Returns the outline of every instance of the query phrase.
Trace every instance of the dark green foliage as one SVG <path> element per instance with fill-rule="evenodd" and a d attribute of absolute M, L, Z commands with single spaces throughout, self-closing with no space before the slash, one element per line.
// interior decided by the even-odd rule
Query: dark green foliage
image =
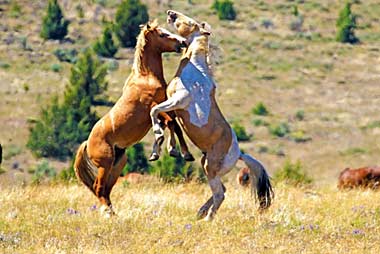
<path fill-rule="evenodd" d="M 295 118 L 300 121 L 304 120 L 305 117 L 304 110 L 298 110 L 295 115 Z"/>
<path fill-rule="evenodd" d="M 260 102 L 253 108 L 252 109 L 252 113 L 256 115 L 258 115 L 265 116 L 269 114 L 269 111 L 268 110 L 262 102 Z"/>
<path fill-rule="evenodd" d="M 130 172 L 147 173 L 149 173 L 150 167 L 150 166 L 144 152 L 144 147 L 143 143 L 138 143 L 130 147 L 126 150 L 127 159 L 127 163 L 122 172 L 122 175 L 125 175 Z"/>
<path fill-rule="evenodd" d="M 69 21 L 64 18 L 62 12 L 62 11 L 57 1 L 58 0 L 49 0 L 48 5 L 46 16 L 44 16 L 42 24 L 41 32 L 40 34 L 43 39 L 62 39 L 67 35 L 68 31 L 68 29 Z"/>
<path fill-rule="evenodd" d="M 101 38 L 97 40 L 93 47 L 94 51 L 99 55 L 105 57 L 109 57 L 109 58 L 113 57 L 116 53 L 118 49 L 116 47 L 112 37 L 112 31 L 110 27 L 106 26 L 104 30 Z"/>
<path fill-rule="evenodd" d="M 274 180 L 278 182 L 283 181 L 289 184 L 298 186 L 299 185 L 308 184 L 312 183 L 313 180 L 306 174 L 302 168 L 300 161 L 293 163 L 289 160 L 287 160 L 284 165 L 281 169 L 277 170 L 274 176 Z"/>
<path fill-rule="evenodd" d="M 281 123 L 277 124 L 271 124 L 268 128 L 269 132 L 273 135 L 279 137 L 283 137 L 289 133 L 290 132 L 290 128 L 288 124 L 286 123 Z"/>
<path fill-rule="evenodd" d="M 217 12 L 218 16 L 220 20 L 235 20 L 236 18 L 236 12 L 233 6 L 233 2 L 229 0 L 224 0 L 218 1 L 220 0 L 215 0 L 212 6 L 212 9 L 215 9 Z"/>
<path fill-rule="evenodd" d="M 56 170 L 52 167 L 50 166 L 48 161 L 46 160 L 42 160 L 36 167 L 34 170 L 34 173 L 32 177 L 32 182 L 36 184 L 38 184 L 42 182 L 44 180 L 48 180 L 54 178 L 56 175 Z"/>
<path fill-rule="evenodd" d="M 74 169 L 74 165 L 75 157 L 72 158 L 71 164 L 69 168 L 65 169 L 62 170 L 59 175 L 59 179 L 65 181 L 76 181 L 77 178 L 76 177 Z"/>
<path fill-rule="evenodd" d="M 147 7 L 138 0 L 124 0 L 119 6 L 116 13 L 114 28 L 114 31 L 120 42 L 123 47 L 134 47 L 136 44 L 136 38 L 140 31 L 139 25 L 148 22 L 149 18 L 148 14 Z"/>
<path fill-rule="evenodd" d="M 356 28 L 356 15 L 352 14 L 351 9 L 351 3 L 347 2 L 344 7 L 339 14 L 339 17 L 336 23 L 337 29 L 337 34 L 336 39 L 338 42 L 355 44 L 359 42 L 359 40 L 355 35 L 354 31 Z"/>
<path fill-rule="evenodd" d="M 247 134 L 245 129 L 244 126 L 240 125 L 240 124 L 236 122 L 232 124 L 232 127 L 237 137 L 237 140 L 240 141 L 246 141 L 250 140 L 250 136 L 248 135 Z"/>
<path fill-rule="evenodd" d="M 170 182 L 178 180 L 188 180 L 192 173 L 192 168 L 190 163 L 186 163 L 182 157 L 176 158 L 171 157 L 165 152 L 158 161 L 154 163 L 151 172 L 161 178 L 162 180 L 166 182 Z"/>
<path fill-rule="evenodd" d="M 58 48 L 60 49 L 57 49 L 52 53 L 62 62 L 76 63 L 77 59 L 77 57 L 78 53 L 76 49 L 64 49 Z"/>
<path fill-rule="evenodd" d="M 30 129 L 30 134 L 27 146 L 37 156 L 63 158 L 67 156 L 72 156 L 77 146 L 88 137 L 90 130 L 97 120 L 97 117 L 91 108 L 97 101 L 96 97 L 106 89 L 107 85 L 104 81 L 106 73 L 106 69 L 93 54 L 90 50 L 86 50 L 79 58 L 77 63 L 72 67 L 71 72 L 70 83 L 66 89 L 63 103 L 60 104 L 57 97 L 54 98 L 49 106 L 42 109 L 40 117 Z"/>

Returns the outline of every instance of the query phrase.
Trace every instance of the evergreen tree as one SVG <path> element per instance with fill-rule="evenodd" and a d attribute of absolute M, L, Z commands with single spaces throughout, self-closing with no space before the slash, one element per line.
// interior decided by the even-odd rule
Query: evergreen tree
<path fill-rule="evenodd" d="M 43 39 L 62 39 L 67 35 L 68 31 L 68 29 L 69 21 L 64 18 L 62 12 L 62 11 L 57 1 L 58 0 L 49 0 L 48 5 L 47 12 L 43 19 L 41 32 L 40 34 Z"/>
<path fill-rule="evenodd" d="M 150 167 L 148 163 L 148 161 L 145 155 L 143 143 L 137 143 L 126 150 L 127 159 L 127 163 L 122 172 L 122 175 L 125 175 L 130 172 L 147 173 L 149 172 Z"/>
<path fill-rule="evenodd" d="M 140 31 L 139 25 L 148 22 L 149 18 L 147 10 L 147 7 L 138 0 L 124 0 L 119 6 L 117 10 L 115 19 L 116 19 L 114 26 L 114 31 L 120 42 L 123 47 L 134 47 L 136 44 L 136 38 Z"/>
<path fill-rule="evenodd" d="M 106 26 L 104 30 L 101 38 L 95 43 L 93 47 L 95 52 L 99 55 L 105 57 L 113 57 L 116 53 L 118 49 L 116 47 L 112 37 L 112 31 L 110 27 L 108 26 Z"/>
<path fill-rule="evenodd" d="M 97 120 L 97 116 L 91 109 L 96 97 L 106 89 L 106 84 L 104 80 L 106 72 L 106 67 L 102 65 L 98 59 L 94 57 L 90 50 L 86 50 L 79 58 L 76 64 L 72 67 L 71 71 L 70 84 L 66 89 L 63 103 L 59 104 L 57 97 L 54 97 L 50 106 L 42 109 L 40 119 L 36 121 L 35 125 L 31 127 L 29 139 L 27 145 L 36 156 L 63 158 L 73 155 L 78 144 L 79 144 L 87 138 L 92 127 Z"/>
<path fill-rule="evenodd" d="M 338 42 L 355 44 L 354 43 L 359 43 L 359 39 L 355 36 L 354 31 L 356 27 L 356 17 L 351 11 L 351 3 L 347 2 L 342 10 L 340 11 L 338 21 L 337 19 L 336 25 L 338 30 L 337 34 L 336 39 Z"/>
<path fill-rule="evenodd" d="M 224 0 L 218 1 L 220 0 L 215 0 L 211 8 L 216 10 L 219 18 L 221 20 L 235 20 L 236 18 L 236 12 L 233 6 L 233 2 L 229 0 Z"/>

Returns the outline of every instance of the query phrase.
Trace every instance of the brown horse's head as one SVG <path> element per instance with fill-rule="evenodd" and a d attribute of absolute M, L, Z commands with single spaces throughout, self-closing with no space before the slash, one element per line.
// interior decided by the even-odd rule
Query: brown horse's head
<path fill-rule="evenodd" d="M 144 35 L 144 42 L 154 46 L 154 48 L 160 52 L 160 53 L 165 52 L 175 52 L 179 53 L 182 48 L 187 46 L 185 38 L 169 32 L 169 31 L 161 27 L 159 27 L 157 21 L 150 22 L 141 28 Z"/>
<path fill-rule="evenodd" d="M 186 38 L 188 38 L 194 33 L 198 31 L 202 28 L 202 25 L 193 19 L 179 12 L 172 10 L 168 10 L 167 13 L 167 22 L 175 28 L 180 35 Z"/>

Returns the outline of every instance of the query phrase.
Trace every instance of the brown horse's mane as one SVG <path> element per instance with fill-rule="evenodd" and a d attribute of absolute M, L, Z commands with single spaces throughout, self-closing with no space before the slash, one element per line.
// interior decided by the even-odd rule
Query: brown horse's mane
<path fill-rule="evenodd" d="M 146 44 L 146 35 L 150 30 L 154 30 L 158 27 L 158 23 L 156 19 L 153 21 L 148 23 L 148 26 L 144 25 L 140 33 L 137 38 L 137 41 L 135 49 L 134 61 L 133 63 L 132 70 L 137 73 L 141 72 L 143 68 L 141 62 L 144 50 L 144 48 Z M 150 28 L 147 27 L 149 26 Z"/>

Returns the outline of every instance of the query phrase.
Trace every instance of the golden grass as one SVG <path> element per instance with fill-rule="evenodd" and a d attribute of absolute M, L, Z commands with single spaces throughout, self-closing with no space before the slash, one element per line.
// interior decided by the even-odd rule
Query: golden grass
<path fill-rule="evenodd" d="M 107 219 L 101 216 L 98 209 L 93 209 L 93 204 L 99 205 L 90 192 L 82 185 L 57 185 L 5 188 L 1 189 L 0 204 L 0 253 L 7 253 L 237 253 L 380 253 L 380 208 L 375 200 L 379 200 L 380 193 L 371 191 L 356 191 L 340 192 L 334 186 L 326 187 L 295 188 L 280 184 L 276 188 L 276 198 L 272 207 L 265 213 L 259 215 L 249 193 L 233 184 L 227 184 L 227 196 L 214 222 L 196 221 L 195 216 L 197 210 L 207 198 L 210 192 L 207 185 L 190 184 L 168 185 L 156 182 L 142 185 L 116 186 L 112 198 L 119 216 Z"/>

